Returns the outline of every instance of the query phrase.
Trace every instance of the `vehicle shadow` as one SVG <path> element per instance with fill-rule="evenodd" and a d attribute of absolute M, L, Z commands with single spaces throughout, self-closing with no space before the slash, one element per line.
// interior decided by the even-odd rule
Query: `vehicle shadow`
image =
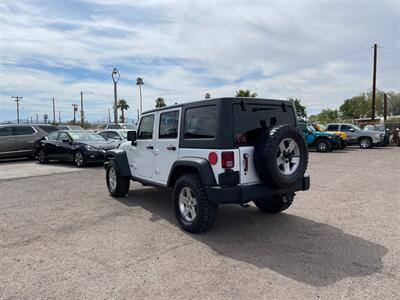
<path fill-rule="evenodd" d="M 382 257 L 386 255 L 388 249 L 378 244 L 344 232 L 339 228 L 290 214 L 290 211 L 277 215 L 265 215 L 253 206 L 245 209 L 237 205 L 220 206 L 217 221 L 211 231 L 197 235 L 182 232 L 203 243 L 221 255 L 235 260 L 248 263 L 260 268 L 267 268 L 298 281 L 315 286 L 327 286 L 348 277 L 359 277 L 366 276 L 380 271 L 383 266 Z M 171 192 L 152 188 L 137 190 L 131 190 L 128 196 L 119 200 L 124 204 L 131 207 L 141 207 L 153 214 L 149 221 L 156 222 L 163 219 L 177 226 L 171 200 Z"/>

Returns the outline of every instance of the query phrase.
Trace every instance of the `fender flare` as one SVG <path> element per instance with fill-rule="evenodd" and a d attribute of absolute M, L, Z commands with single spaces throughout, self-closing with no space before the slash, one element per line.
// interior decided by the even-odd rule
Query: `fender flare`
<path fill-rule="evenodd" d="M 174 162 L 171 168 L 167 183 L 167 186 L 172 186 L 174 182 L 177 178 L 175 177 L 179 169 L 187 167 L 196 169 L 200 178 L 201 183 L 205 186 L 213 186 L 217 185 L 214 174 L 209 161 L 203 158 L 193 157 L 185 157 L 181 159 Z"/>
<path fill-rule="evenodd" d="M 118 169 L 119 174 L 122 176 L 127 176 L 132 177 L 127 157 L 125 150 L 121 149 L 114 149 L 112 150 L 108 150 L 105 154 L 106 161 L 105 164 L 105 168 L 107 168 L 109 161 L 113 161 Z"/>

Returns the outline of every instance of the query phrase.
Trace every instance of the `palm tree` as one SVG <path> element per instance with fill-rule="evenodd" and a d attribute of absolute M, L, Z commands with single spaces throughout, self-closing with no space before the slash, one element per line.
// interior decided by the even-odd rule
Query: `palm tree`
<path fill-rule="evenodd" d="M 166 106 L 165 100 L 161 97 L 158 97 L 156 100 L 156 108 L 158 108 Z"/>
<path fill-rule="evenodd" d="M 125 110 L 129 109 L 129 106 L 126 101 L 127 100 L 121 99 L 118 101 L 117 108 L 121 109 L 122 114 L 121 119 L 122 123 L 125 123 L 124 109 Z"/>
<path fill-rule="evenodd" d="M 251 93 L 249 89 L 244 90 L 240 89 L 241 90 L 236 91 L 236 96 L 234 97 L 246 97 L 253 98 L 257 97 L 257 93 Z"/>
<path fill-rule="evenodd" d="M 140 115 L 142 112 L 142 93 L 141 86 L 144 84 L 143 79 L 143 78 L 138 77 L 136 80 L 136 85 L 140 86 L 139 87 L 140 103 Z"/>

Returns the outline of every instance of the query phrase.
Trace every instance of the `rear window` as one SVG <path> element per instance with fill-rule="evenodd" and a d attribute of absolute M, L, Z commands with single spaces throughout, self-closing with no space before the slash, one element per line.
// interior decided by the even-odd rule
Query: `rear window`
<path fill-rule="evenodd" d="M 295 115 L 292 107 L 288 105 L 285 113 L 281 105 L 261 104 L 256 104 L 246 103 L 245 105 L 237 104 L 233 104 L 233 113 L 234 143 L 236 145 L 254 145 L 262 131 L 277 125 L 290 124 L 295 125 Z"/>
<path fill-rule="evenodd" d="M 193 108 L 188 108 L 185 113 L 184 138 L 187 139 L 214 139 L 216 135 L 217 123 L 217 108 L 214 104 L 210 106 L 199 107 Z"/>
<path fill-rule="evenodd" d="M 14 128 L 15 135 L 30 135 L 35 133 L 35 130 L 30 126 L 19 126 Z"/>
<path fill-rule="evenodd" d="M 55 126 L 37 126 L 41 129 L 48 133 L 55 131 L 56 131 L 59 129 Z"/>

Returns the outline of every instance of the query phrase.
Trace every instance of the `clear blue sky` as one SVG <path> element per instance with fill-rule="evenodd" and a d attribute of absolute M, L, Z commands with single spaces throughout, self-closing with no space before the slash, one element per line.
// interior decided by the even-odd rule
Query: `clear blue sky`
<path fill-rule="evenodd" d="M 60 110 L 63 119 L 72 119 L 72 103 L 79 103 L 79 94 L 81 90 L 93 93 L 86 95 L 86 115 L 91 121 L 104 119 L 113 97 L 113 87 L 110 74 L 114 66 L 120 70 L 119 97 L 127 100 L 131 108 L 127 113 L 129 117 L 135 116 L 138 105 L 138 91 L 134 79 L 139 76 L 144 78 L 143 95 L 145 109 L 152 108 L 157 97 L 165 97 L 167 104 L 201 99 L 207 91 L 214 97 L 232 96 L 238 88 L 247 88 L 266 98 L 299 97 L 308 107 L 309 113 L 315 113 L 327 106 L 336 108 L 341 101 L 370 88 L 372 71 L 372 46 L 375 42 L 380 45 L 378 63 L 378 89 L 400 91 L 400 51 L 385 48 L 400 48 L 400 1 L 303 1 L 299 2 L 231 1 L 127 1 L 114 0 L 58 1 L 33 1 L 1 0 L 0 5 L 1 75 L 0 82 L 0 121 L 15 120 L 15 105 L 10 96 L 23 96 L 21 103 L 21 118 L 52 113 L 51 98 L 56 97 L 56 111 Z M 369 47 L 371 48 L 359 53 L 306 68 L 302 67 Z"/>

